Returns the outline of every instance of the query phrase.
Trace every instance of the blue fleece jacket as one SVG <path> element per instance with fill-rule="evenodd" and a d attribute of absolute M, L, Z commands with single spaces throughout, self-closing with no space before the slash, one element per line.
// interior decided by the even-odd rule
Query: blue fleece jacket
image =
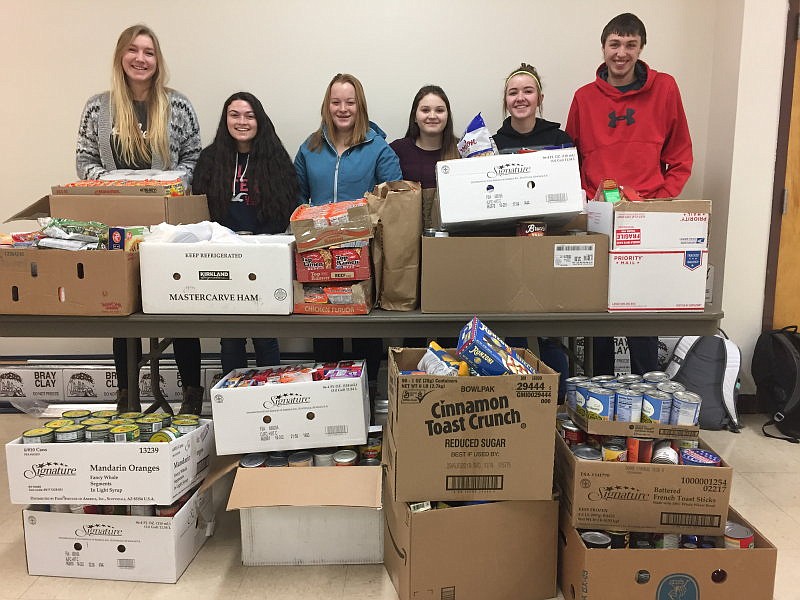
<path fill-rule="evenodd" d="M 311 151 L 308 147 L 308 138 L 300 147 L 294 161 L 299 183 L 299 203 L 310 202 L 315 205 L 361 198 L 377 184 L 387 181 L 397 181 L 403 179 L 398 157 L 385 141 L 385 133 L 371 121 L 370 126 L 364 141 L 348 149 L 339 157 L 325 130 L 324 131 L 324 143 L 318 151 Z"/>

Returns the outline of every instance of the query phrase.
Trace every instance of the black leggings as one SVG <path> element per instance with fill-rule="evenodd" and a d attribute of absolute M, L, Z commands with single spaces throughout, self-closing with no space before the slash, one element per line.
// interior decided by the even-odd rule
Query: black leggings
<path fill-rule="evenodd" d="M 199 387 L 201 375 L 201 350 L 199 338 L 175 338 L 172 345 L 177 366 L 183 386 Z M 113 352 L 117 381 L 117 388 L 122 389 L 129 389 L 129 376 L 127 364 L 127 338 L 113 338 Z M 142 351 L 141 339 L 137 339 L 137 361 L 141 361 Z"/>

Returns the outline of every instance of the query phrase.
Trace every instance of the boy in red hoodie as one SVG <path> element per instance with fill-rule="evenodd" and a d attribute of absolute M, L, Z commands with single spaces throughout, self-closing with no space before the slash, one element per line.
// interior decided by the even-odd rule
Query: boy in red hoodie
<path fill-rule="evenodd" d="M 613 178 L 618 184 L 635 190 L 644 199 L 678 197 L 691 173 L 693 160 L 691 140 L 679 90 L 671 75 L 653 70 L 639 58 L 646 43 L 646 29 L 641 20 L 631 13 L 623 13 L 612 19 L 603 30 L 601 39 L 604 61 L 597 70 L 595 81 L 582 87 L 575 92 L 566 125 L 566 132 L 574 141 L 580 157 L 582 186 L 591 200 L 604 178 Z M 641 373 L 658 368 L 658 343 L 656 337 L 632 338 L 628 340 L 631 359 L 631 372 Z M 595 338 L 595 373 L 614 373 L 613 342 L 607 338 Z"/>

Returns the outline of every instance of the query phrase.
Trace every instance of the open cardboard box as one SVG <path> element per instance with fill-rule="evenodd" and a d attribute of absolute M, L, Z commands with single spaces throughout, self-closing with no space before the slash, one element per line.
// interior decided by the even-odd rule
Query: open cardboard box
<path fill-rule="evenodd" d="M 753 600 L 772 600 L 778 549 L 731 507 L 726 513 L 726 518 L 755 529 L 755 549 L 587 549 L 578 532 L 570 523 L 569 515 L 562 509 L 559 536 L 559 583 L 565 600 L 609 600 L 621 598 L 645 598 L 657 600 L 687 599 L 720 600 L 742 599 Z"/>
<path fill-rule="evenodd" d="M 422 598 L 456 598 L 460 600 L 543 600 L 556 596 L 556 573 L 558 501 L 553 499 L 540 501 L 506 501 L 413 512 L 407 503 L 392 500 L 391 484 L 386 484 L 384 498 L 385 527 L 384 540 L 384 563 L 400 600 L 414 600 Z"/>
<path fill-rule="evenodd" d="M 22 512 L 28 572 L 32 575 L 169 583 L 175 583 L 214 530 L 214 513 L 211 491 L 195 492 L 174 517 L 59 513 L 39 510 L 31 506 Z"/>
<path fill-rule="evenodd" d="M 138 311 L 140 307 L 139 282 L 139 253 L 116 250 L 93 250 L 75 251 L 52 249 L 22 248 L 0 248 L 0 314 L 38 314 L 94 316 L 123 316 Z"/>
<path fill-rule="evenodd" d="M 292 468 L 237 468 L 226 510 L 239 510 L 240 515 L 243 564 L 247 566 L 268 565 L 345 564 L 377 564 L 383 562 L 383 512 L 381 508 L 381 467 L 356 466 L 349 468 L 332 467 Z"/>
<path fill-rule="evenodd" d="M 723 461 L 720 467 L 708 467 L 645 463 L 612 462 L 583 460 L 576 458 L 561 436 L 556 433 L 556 470 L 558 484 L 562 492 L 562 506 L 569 516 L 572 527 L 668 533 L 692 532 L 707 535 L 722 535 L 724 529 L 729 503 L 733 469 Z M 701 440 L 701 447 L 708 448 Z"/>
<path fill-rule="evenodd" d="M 546 500 L 551 498 L 553 473 L 553 426 L 557 405 L 558 375 L 528 350 L 523 351 L 522 358 L 538 371 L 535 375 L 470 376 L 400 375 L 400 371 L 415 369 L 426 349 L 389 348 L 389 418 L 384 430 L 383 455 L 395 501 L 441 500 Z"/>
<path fill-rule="evenodd" d="M 607 309 L 608 261 L 608 236 L 595 234 L 583 236 L 560 235 L 537 237 L 455 237 L 440 238 L 422 237 L 422 267 L 421 310 L 426 313 L 482 313 L 603 312 Z"/>
<path fill-rule="evenodd" d="M 662 439 L 698 440 L 699 436 L 699 426 L 686 426 L 652 423 L 613 421 L 606 421 L 595 419 L 588 419 L 568 406 L 566 411 L 573 423 L 586 432 L 591 434 L 630 437 L 640 437 Z"/>
<path fill-rule="evenodd" d="M 173 224 L 194 223 L 210 219 L 206 195 L 175 196 L 147 195 L 49 195 L 41 198 L 10 217 L 6 222 L 20 220 L 32 220 L 48 216 L 88 221 L 99 221 L 110 226 L 121 225 L 154 225 L 164 222 Z"/>

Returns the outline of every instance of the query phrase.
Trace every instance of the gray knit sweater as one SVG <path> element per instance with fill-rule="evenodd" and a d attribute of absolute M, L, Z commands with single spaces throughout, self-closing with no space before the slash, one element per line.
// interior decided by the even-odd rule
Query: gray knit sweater
<path fill-rule="evenodd" d="M 77 176 L 81 179 L 97 179 L 104 173 L 117 168 L 113 156 L 111 144 L 112 118 L 109 91 L 93 96 L 88 100 L 82 114 L 78 134 L 76 161 Z M 191 103 L 185 96 L 174 90 L 168 90 L 170 109 L 169 128 L 170 170 L 185 170 L 189 184 L 191 182 L 193 171 L 202 147 L 197 116 Z M 150 168 L 164 170 L 166 166 L 163 158 L 154 152 Z"/>

